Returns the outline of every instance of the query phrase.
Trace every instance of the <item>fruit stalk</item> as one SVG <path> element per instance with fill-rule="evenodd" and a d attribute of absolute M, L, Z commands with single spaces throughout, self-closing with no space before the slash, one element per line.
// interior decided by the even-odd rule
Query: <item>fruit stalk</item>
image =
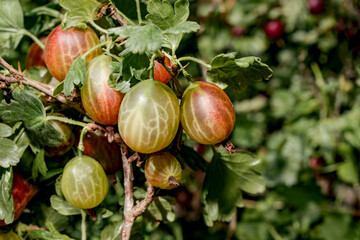
<path fill-rule="evenodd" d="M 86 212 L 85 210 L 81 210 L 82 221 L 81 224 L 81 240 L 86 240 L 87 236 L 86 238 Z"/>

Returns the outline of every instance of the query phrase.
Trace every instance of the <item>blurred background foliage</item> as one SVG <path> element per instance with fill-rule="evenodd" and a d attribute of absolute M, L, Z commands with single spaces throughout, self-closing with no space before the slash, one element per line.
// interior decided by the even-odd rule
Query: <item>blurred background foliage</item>
<path fill-rule="evenodd" d="M 203 173 L 189 170 L 184 176 L 188 184 L 170 192 L 178 200 L 174 208 L 177 217 L 167 218 L 168 224 L 145 225 L 139 217 L 135 229 L 141 229 L 141 238 L 154 239 L 249 239 L 253 240 L 282 239 L 360 239 L 360 191 L 359 180 L 360 146 L 360 9 L 358 0 L 219 0 L 192 0 L 190 19 L 201 23 L 201 29 L 198 33 L 185 36 L 177 53 L 178 56 L 193 55 L 208 62 L 216 55 L 223 52 L 236 52 L 239 57 L 251 55 L 259 57 L 274 70 L 273 76 L 269 81 L 252 84 L 244 93 L 235 95 L 226 89 L 233 101 L 237 116 L 237 121 L 231 140 L 236 147 L 256 153 L 262 160 L 261 170 L 266 178 L 267 190 L 263 195 L 244 195 L 244 206 L 238 209 L 236 216 L 230 223 L 217 223 L 211 228 L 207 228 L 202 218 L 200 196 Z M 60 21 L 60 9 L 56 1 L 36 0 L 38 1 L 22 0 L 22 5 L 26 18 L 25 27 L 39 37 L 48 34 Z M 26 37 L 8 59 L 14 65 L 25 66 L 25 55 L 32 41 Z M 133 0 L 114 1 L 123 12 L 136 19 Z M 187 69 L 196 79 L 205 76 L 205 70 L 192 62 Z M 198 144 L 196 150 L 210 160 L 209 149 Z M 272 28 L 272 35 L 266 27 L 271 20 L 279 24 Z M 69 232 L 79 228 L 79 223 L 63 228 Z M 100 226 L 93 225 L 94 235 L 99 236 Z M 322 3 L 317 10 L 309 7 L 316 2 Z M 44 207 L 38 211 L 54 211 Z M 35 8 L 45 4 L 46 8 Z M 109 202 L 118 200 L 108 198 Z"/>

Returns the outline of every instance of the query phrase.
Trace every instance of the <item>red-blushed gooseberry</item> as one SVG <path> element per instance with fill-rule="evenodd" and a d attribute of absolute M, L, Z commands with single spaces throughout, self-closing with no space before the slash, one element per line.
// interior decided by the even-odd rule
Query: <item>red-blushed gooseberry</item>
<path fill-rule="evenodd" d="M 100 55 L 93 59 L 88 66 L 86 73 L 86 78 L 84 86 L 81 89 L 81 100 L 86 112 L 91 116 L 95 121 L 105 125 L 113 125 L 117 124 L 120 105 L 124 95 L 120 92 L 116 91 L 108 85 L 109 76 L 112 72 L 110 65 L 111 61 L 108 57 L 104 55 Z"/>
<path fill-rule="evenodd" d="M 235 120 L 235 112 L 231 101 L 224 91 L 215 84 L 203 81 L 199 81 L 190 84 L 185 91 L 182 98 L 181 107 L 181 123 L 186 133 L 193 139 L 199 143 L 204 144 L 215 144 L 223 141 L 228 138 L 234 128 Z"/>
<path fill-rule="evenodd" d="M 85 53 L 92 48 L 99 44 L 99 39 L 95 32 L 89 27 L 85 30 L 74 27 L 63 31 L 60 24 L 50 33 L 46 41 L 45 48 L 45 60 L 47 67 L 49 71 L 57 80 L 62 81 L 64 80 L 71 65 L 74 60 L 79 56 Z M 101 54 L 101 50 L 102 49 L 98 48 L 86 56 L 86 60 L 87 64 L 95 57 Z"/>

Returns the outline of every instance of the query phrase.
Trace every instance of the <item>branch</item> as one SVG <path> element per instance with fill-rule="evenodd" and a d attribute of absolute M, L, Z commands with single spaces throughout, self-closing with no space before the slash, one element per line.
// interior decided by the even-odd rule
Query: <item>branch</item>
<path fill-rule="evenodd" d="M 121 144 L 120 142 L 120 147 L 122 158 L 123 169 L 124 175 L 124 187 L 125 191 L 124 210 L 124 218 L 122 228 L 122 235 L 121 239 L 124 240 L 130 239 L 132 225 L 133 225 L 135 218 L 132 212 L 133 207 L 134 203 L 133 194 L 133 171 L 131 163 L 129 162 L 127 157 L 128 153 L 128 149 L 125 143 L 123 141 Z"/>
<path fill-rule="evenodd" d="M 147 208 L 151 203 L 153 200 L 154 194 L 155 192 L 153 187 L 148 181 L 147 194 L 146 198 L 136 204 L 136 205 L 133 209 L 133 214 L 135 218 L 141 215 Z"/>
<path fill-rule="evenodd" d="M 32 87 L 57 100 L 58 101 L 69 106 L 74 109 L 83 114 L 87 114 L 85 112 L 80 105 L 68 100 L 67 98 L 62 95 L 58 95 L 54 96 L 53 94 L 53 90 L 54 88 L 46 84 L 27 78 L 23 76 L 23 74 L 15 69 L 10 65 L 1 57 L 0 58 L 0 65 L 1 65 L 10 72 L 12 76 L 8 75 L 0 74 L 0 81 L 3 82 L 7 85 L 9 85 L 13 83 L 17 83 L 27 85 Z"/>
<path fill-rule="evenodd" d="M 119 144 L 122 156 L 123 169 L 124 175 L 125 200 L 124 205 L 124 218 L 122 228 L 122 232 L 121 239 L 126 240 L 130 239 L 131 231 L 133 225 L 136 218 L 142 214 L 153 200 L 154 194 L 154 189 L 152 185 L 148 182 L 147 194 L 146 198 L 139 202 L 134 206 L 133 189 L 133 178 L 134 180 L 132 165 L 129 161 L 128 156 L 127 158 L 128 152 L 128 148 L 126 144 L 121 140 L 117 137 L 115 137 L 115 141 Z"/>

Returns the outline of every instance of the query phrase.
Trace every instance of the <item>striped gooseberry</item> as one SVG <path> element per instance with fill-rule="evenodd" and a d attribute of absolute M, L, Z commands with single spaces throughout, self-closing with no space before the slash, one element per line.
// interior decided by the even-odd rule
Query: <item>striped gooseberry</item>
<path fill-rule="evenodd" d="M 145 164 L 145 176 L 148 182 L 152 184 L 152 185 L 161 189 L 172 189 L 178 186 L 182 176 L 182 169 L 180 164 L 174 156 L 167 152 L 161 152 L 155 153 L 150 155 Z"/>
<path fill-rule="evenodd" d="M 99 39 L 95 32 L 89 27 L 85 30 L 80 29 L 75 27 L 63 31 L 61 25 L 55 27 L 49 35 L 46 41 L 45 48 L 45 60 L 47 67 L 49 71 L 57 80 L 62 81 L 64 80 L 71 65 L 74 60 L 79 56 L 85 53 L 92 48 L 99 44 Z M 94 58 L 102 53 L 99 47 L 99 49 L 95 50 L 86 56 L 86 60 L 87 64 Z"/>
<path fill-rule="evenodd" d="M 125 143 L 134 151 L 142 153 L 151 153 L 156 152 L 166 147 L 171 143 L 175 136 L 178 128 L 180 116 L 180 109 L 179 102 L 174 92 L 166 85 L 158 81 L 152 80 L 146 80 L 137 84 L 126 93 L 120 108 L 118 126 L 120 134 Z"/>
<path fill-rule="evenodd" d="M 204 144 L 215 144 L 225 140 L 232 132 L 235 122 L 235 112 L 231 101 L 224 91 L 215 84 L 203 81 L 192 83 L 188 86 L 183 95 L 181 105 L 181 123 L 186 133 L 193 139 L 199 143 Z"/>
<path fill-rule="evenodd" d="M 61 180 L 61 189 L 64 196 L 67 201 L 74 206 L 83 209 L 90 209 L 95 207 L 99 205 L 104 199 L 108 191 L 108 181 L 104 170 L 98 161 L 88 156 L 83 155 L 75 157 L 68 162 L 65 167 L 63 173 Z"/>
<path fill-rule="evenodd" d="M 154 79 L 161 82 L 165 84 L 169 82 L 171 78 L 171 76 L 167 70 L 166 70 L 162 64 L 161 64 L 156 60 L 154 60 L 155 65 L 154 68 Z M 167 58 L 166 56 L 164 61 L 167 66 L 171 67 L 172 64 L 168 57 Z"/>
<path fill-rule="evenodd" d="M 81 97 L 82 103 L 86 111 L 95 121 L 105 125 L 113 125 L 117 124 L 118 120 L 118 116 L 120 105 L 124 95 L 120 92 L 116 91 L 108 85 L 109 76 L 112 72 L 110 65 L 111 61 L 108 57 L 104 55 L 100 55 L 93 59 L 88 66 L 86 73 L 86 78 L 84 86 L 81 89 Z"/>
<path fill-rule="evenodd" d="M 26 68 L 28 69 L 33 66 L 39 67 L 44 66 L 42 67 L 46 67 L 45 61 L 44 50 L 35 42 L 33 43 L 32 43 L 27 53 L 26 58 Z M 43 37 L 39 39 L 44 45 L 46 42 L 47 37 Z"/>

